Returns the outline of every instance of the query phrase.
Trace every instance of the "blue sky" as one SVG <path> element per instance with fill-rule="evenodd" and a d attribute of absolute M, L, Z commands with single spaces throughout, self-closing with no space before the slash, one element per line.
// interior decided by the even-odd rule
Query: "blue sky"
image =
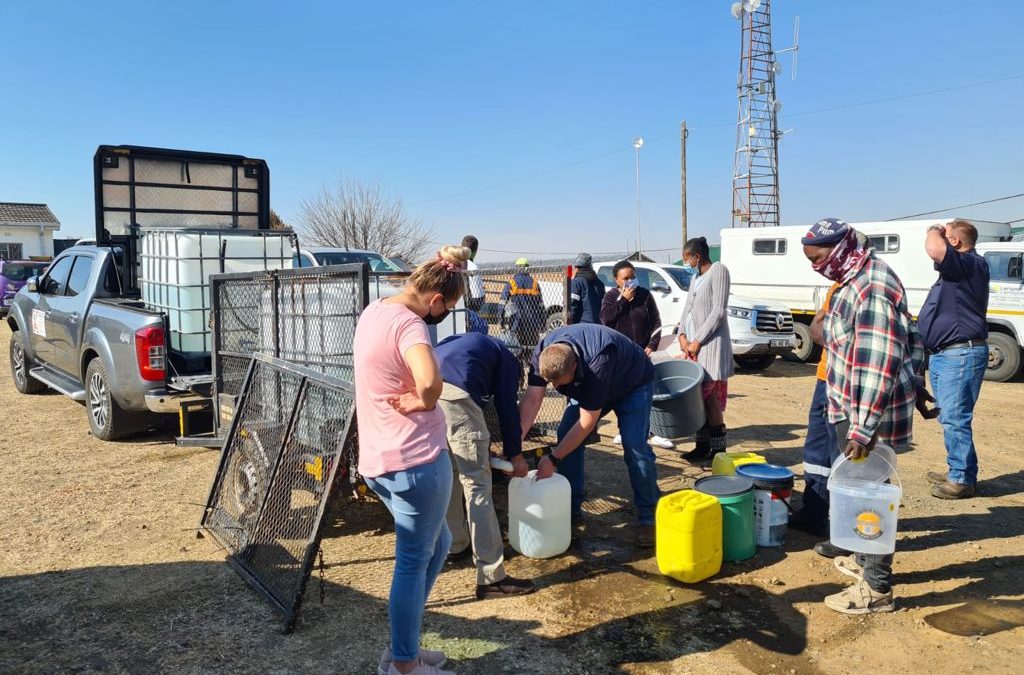
<path fill-rule="evenodd" d="M 641 158 L 643 241 L 648 249 L 679 246 L 679 121 L 688 119 L 689 231 L 713 239 L 729 222 L 740 25 L 729 14 L 729 2 L 407 2 L 265 3 L 251 2 L 4 2 L 0 8 L 0 201 L 46 201 L 61 219 L 65 236 L 93 232 L 91 157 L 97 145 L 122 143 L 238 153 L 267 159 L 272 171 L 272 205 L 288 222 L 299 223 L 302 200 L 342 174 L 379 183 L 404 200 L 411 215 L 435 227 L 438 240 L 453 241 L 472 231 L 482 239 L 483 259 L 508 259 L 510 251 L 526 253 L 623 250 L 635 240 L 634 135 L 646 136 Z M 784 137 L 781 149 L 783 223 L 799 225 L 829 214 L 852 220 L 882 219 L 1024 191 L 1023 78 L 819 114 L 798 113 L 1023 74 L 1022 7 L 1018 2 L 826 2 L 775 0 L 773 10 L 776 48 L 790 45 L 794 15 L 801 17 L 799 74 L 792 82 L 788 57 L 779 83 Z M 996 220 L 1024 219 L 1024 198 L 963 210 L 959 215 Z"/>

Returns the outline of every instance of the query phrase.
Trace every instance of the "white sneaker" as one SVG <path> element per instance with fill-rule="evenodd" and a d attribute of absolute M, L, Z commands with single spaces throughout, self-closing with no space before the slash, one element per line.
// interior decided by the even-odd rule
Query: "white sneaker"
<path fill-rule="evenodd" d="M 864 577 L 864 573 L 863 569 L 857 562 L 856 555 L 850 555 L 848 556 L 837 556 L 833 561 L 836 569 L 843 574 L 851 577 L 859 581 L 863 581 Z"/>
<path fill-rule="evenodd" d="M 615 436 L 612 442 L 617 445 L 621 445 L 622 443 L 622 439 L 621 434 Z"/>
<path fill-rule="evenodd" d="M 652 435 L 649 440 L 650 444 L 663 449 L 674 449 L 675 445 L 672 441 L 663 437 L 656 435 Z"/>
<path fill-rule="evenodd" d="M 418 675 L 425 673 L 447 673 L 450 671 L 445 671 L 435 670 L 446 663 L 446 658 L 443 652 L 423 649 L 421 648 L 417 656 L 421 665 L 412 671 Z M 392 667 L 393 658 L 390 646 L 384 650 L 381 656 L 378 668 L 378 675 L 388 675 L 392 672 L 400 672 Z M 425 671 L 419 669 L 423 666 L 436 669 Z"/>
<path fill-rule="evenodd" d="M 825 605 L 838 612 L 851 615 L 892 612 L 896 610 L 892 591 L 883 594 L 872 590 L 866 581 L 862 580 L 838 593 L 826 597 L 824 601 Z"/>
<path fill-rule="evenodd" d="M 420 660 L 414 669 L 406 675 L 456 675 L 454 671 L 444 670 L 427 664 Z M 387 675 L 404 675 L 394 665 L 392 662 L 387 672 Z"/>

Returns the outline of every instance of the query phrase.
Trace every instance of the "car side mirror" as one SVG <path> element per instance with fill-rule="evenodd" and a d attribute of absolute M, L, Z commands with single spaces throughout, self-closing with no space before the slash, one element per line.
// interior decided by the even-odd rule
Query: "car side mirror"
<path fill-rule="evenodd" d="M 26 287 L 28 291 L 34 293 L 38 292 L 38 276 L 33 276 L 26 280 Z"/>
<path fill-rule="evenodd" d="M 651 291 L 654 291 L 662 293 L 669 293 L 671 289 L 669 287 L 665 282 L 661 281 L 656 281 L 651 284 Z"/>

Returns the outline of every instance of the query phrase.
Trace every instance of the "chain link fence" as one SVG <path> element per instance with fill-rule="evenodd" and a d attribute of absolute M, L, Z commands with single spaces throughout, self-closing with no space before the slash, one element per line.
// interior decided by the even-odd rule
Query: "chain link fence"
<path fill-rule="evenodd" d="M 354 390 L 350 383 L 314 370 L 257 353 L 251 361 L 239 395 L 238 406 L 227 435 L 221 459 L 200 526 L 228 551 L 228 563 L 284 616 L 286 633 L 293 627 L 321 539 L 323 517 L 338 468 L 351 460 L 350 432 L 353 426 Z"/>
<path fill-rule="evenodd" d="M 523 369 L 520 396 L 526 391 L 526 374 L 534 349 L 546 333 L 565 324 L 569 279 L 566 266 L 512 267 L 484 269 L 468 273 L 466 302 L 467 312 L 466 329 L 488 334 L 503 341 L 520 360 Z M 565 399 L 552 388 L 548 388 L 536 422 L 524 446 L 528 451 L 554 442 L 557 428 L 565 408 Z M 501 435 L 496 413 L 492 405 L 484 410 L 491 433 L 492 451 L 501 452 Z"/>
<path fill-rule="evenodd" d="M 373 275 L 359 264 L 244 274 L 211 276 L 213 303 L 213 371 L 218 425 L 225 426 L 234 411 L 234 404 L 253 353 L 264 353 L 350 381 L 354 364 L 352 343 L 359 314 L 370 300 L 400 293 L 404 275 Z M 466 298 L 443 324 L 430 328 L 436 340 L 475 329 L 501 339 L 520 360 L 524 369 L 520 394 L 525 390 L 527 369 L 534 347 L 548 331 L 564 324 L 568 278 L 565 266 L 487 269 L 469 273 Z M 525 448 L 536 448 L 552 442 L 564 408 L 564 397 L 549 388 Z M 494 407 L 488 406 L 487 415 L 495 452 L 501 452 L 501 436 Z M 358 481 L 354 470 L 348 472 L 349 481 Z"/>

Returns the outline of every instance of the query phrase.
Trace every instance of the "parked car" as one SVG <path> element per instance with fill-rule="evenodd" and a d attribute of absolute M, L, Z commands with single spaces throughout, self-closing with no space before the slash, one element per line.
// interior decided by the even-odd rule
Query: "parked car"
<path fill-rule="evenodd" d="M 786 355 L 796 346 L 792 315 L 784 305 L 730 294 L 727 309 L 734 359 L 740 367 L 751 370 L 762 370 L 771 366 L 777 356 Z M 633 262 L 639 284 L 652 292 L 658 307 L 665 336 L 676 328 L 681 320 L 692 275 L 687 269 L 681 266 L 642 262 Z M 612 272 L 615 262 L 595 263 L 595 270 L 607 289 L 615 287 Z"/>
<path fill-rule="evenodd" d="M 293 268 L 312 267 L 343 264 L 360 263 L 368 263 L 371 272 L 379 274 L 400 274 L 406 272 L 397 265 L 377 252 L 359 249 L 350 249 L 334 247 L 314 247 L 310 248 L 302 248 L 293 258 Z"/>
<path fill-rule="evenodd" d="M 0 316 L 6 315 L 17 291 L 23 286 L 29 278 L 42 273 L 49 264 L 48 262 L 30 261 L 14 261 L 0 260 Z"/>
<path fill-rule="evenodd" d="M 300 249 L 293 257 L 292 262 L 293 268 L 308 268 L 334 265 L 366 263 L 371 271 L 368 287 L 370 301 L 399 294 L 409 272 L 376 251 L 360 249 L 333 247 L 307 247 Z M 466 332 L 468 325 L 464 298 L 460 298 L 455 310 L 447 320 L 440 325 L 427 327 L 435 344 L 453 334 Z"/>

